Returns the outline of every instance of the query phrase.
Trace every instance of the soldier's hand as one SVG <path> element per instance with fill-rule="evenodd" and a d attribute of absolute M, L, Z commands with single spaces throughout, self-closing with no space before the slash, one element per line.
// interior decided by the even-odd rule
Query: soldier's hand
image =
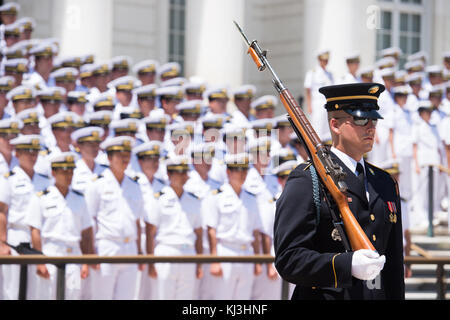
<path fill-rule="evenodd" d="M 0 255 L 9 255 L 11 254 L 11 250 L 9 246 L 5 244 L 1 243 L 0 244 Z"/>
<path fill-rule="evenodd" d="M 202 265 L 198 264 L 196 267 L 196 277 L 197 279 L 201 279 L 203 276 L 203 270 Z"/>
<path fill-rule="evenodd" d="M 220 263 L 211 263 L 210 267 L 210 271 L 211 275 L 218 277 L 221 277 L 223 274 Z"/>
<path fill-rule="evenodd" d="M 50 278 L 50 273 L 49 275 L 48 269 L 47 269 L 45 264 L 40 264 L 38 265 L 37 266 L 37 275 L 43 278 L 48 279 Z"/>
<path fill-rule="evenodd" d="M 148 267 L 148 275 L 152 278 L 156 279 L 157 277 L 157 272 L 154 264 L 149 264 Z"/>
<path fill-rule="evenodd" d="M 363 280 L 373 280 L 380 273 L 384 266 L 385 260 L 385 255 L 381 256 L 376 252 L 371 250 L 365 249 L 361 249 L 353 252 L 351 271 L 352 276 L 358 279 Z"/>
<path fill-rule="evenodd" d="M 254 275 L 257 276 L 261 274 L 262 272 L 262 265 L 259 263 L 255 263 L 254 268 Z"/>
<path fill-rule="evenodd" d="M 279 278 L 278 273 L 273 265 L 274 264 L 267 264 L 267 275 L 270 280 L 275 280 Z"/>
<path fill-rule="evenodd" d="M 82 279 L 86 279 L 89 275 L 89 266 L 86 264 L 82 264 L 81 269 L 81 277 Z"/>

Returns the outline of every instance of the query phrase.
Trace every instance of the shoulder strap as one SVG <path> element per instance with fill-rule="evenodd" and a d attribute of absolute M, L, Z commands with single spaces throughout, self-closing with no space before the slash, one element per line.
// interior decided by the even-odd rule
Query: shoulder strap
<path fill-rule="evenodd" d="M 320 195 L 319 182 L 316 170 L 315 170 L 314 166 L 310 165 L 309 169 L 312 179 L 313 193 L 313 197 L 316 209 L 316 224 L 318 225 L 320 221 L 320 216 L 321 204 Z"/>

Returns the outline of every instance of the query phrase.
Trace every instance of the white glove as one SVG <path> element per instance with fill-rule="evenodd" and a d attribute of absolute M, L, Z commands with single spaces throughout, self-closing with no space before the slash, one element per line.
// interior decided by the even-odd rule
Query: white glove
<path fill-rule="evenodd" d="M 385 260 L 385 256 L 380 256 L 377 252 L 367 249 L 361 249 L 353 252 L 351 272 L 352 276 L 361 280 L 372 280 L 376 278 L 376 277 L 384 267 Z"/>

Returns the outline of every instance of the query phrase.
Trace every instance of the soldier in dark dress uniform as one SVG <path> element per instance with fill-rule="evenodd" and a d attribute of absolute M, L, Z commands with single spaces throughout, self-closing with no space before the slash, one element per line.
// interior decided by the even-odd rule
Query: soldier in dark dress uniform
<path fill-rule="evenodd" d="M 363 155 L 371 150 L 374 140 L 377 119 L 382 119 L 378 112 L 377 98 L 384 89 L 384 85 L 373 83 L 361 83 L 322 87 L 319 91 L 326 96 L 329 124 L 332 137 L 331 157 L 346 173 L 345 181 L 348 187 L 347 196 L 350 209 L 374 247 L 376 251 L 364 249 L 355 251 L 345 250 L 341 235 L 334 226 L 329 207 L 324 199 L 324 189 L 320 188 L 319 194 L 313 192 L 313 180 L 309 162 L 300 165 L 291 173 L 281 196 L 276 204 L 276 215 L 274 229 L 275 263 L 279 274 L 287 281 L 297 285 L 291 299 L 404 299 L 404 272 L 400 199 L 396 182 L 387 172 L 372 165 L 364 160 Z M 339 218 L 338 208 L 336 213 Z"/>

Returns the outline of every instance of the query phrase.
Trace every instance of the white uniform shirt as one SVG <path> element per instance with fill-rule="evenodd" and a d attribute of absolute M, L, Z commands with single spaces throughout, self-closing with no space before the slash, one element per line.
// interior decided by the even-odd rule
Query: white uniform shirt
<path fill-rule="evenodd" d="M 413 143 L 417 144 L 417 158 L 419 166 L 434 165 L 440 164 L 440 155 L 439 151 L 442 145 L 438 130 L 436 125 L 427 122 L 421 119 L 421 120 L 414 124 L 412 132 L 413 139 Z"/>
<path fill-rule="evenodd" d="M 97 228 L 96 239 L 122 240 L 126 238 L 133 240 L 137 240 L 137 220 L 146 215 L 146 207 L 143 200 L 139 184 L 131 178 L 126 175 L 120 185 L 111 170 L 108 167 L 96 180 L 89 184 L 86 190 L 85 195 L 87 206 L 96 224 Z"/>
<path fill-rule="evenodd" d="M 41 237 L 43 242 L 48 241 L 54 241 L 63 242 L 72 245 L 77 245 L 81 240 L 81 232 L 93 225 L 92 220 L 88 212 L 84 196 L 80 193 L 70 189 L 65 198 L 55 186 L 51 186 L 43 192 L 41 192 L 31 200 L 31 206 L 24 221 L 29 225 L 41 231 Z"/>
<path fill-rule="evenodd" d="M 413 115 L 411 111 L 407 109 L 406 104 L 403 109 L 397 104 L 395 104 L 392 113 L 388 118 L 389 123 L 387 124 L 389 128 L 393 129 L 394 135 L 394 148 L 397 156 L 402 157 L 408 157 L 412 156 L 412 137 Z"/>
<path fill-rule="evenodd" d="M 262 228 L 256 196 L 242 188 L 239 197 L 229 183 L 225 183 L 216 194 L 212 193 L 207 196 L 204 200 L 205 201 L 204 210 L 202 215 L 206 225 L 216 229 L 216 238 L 220 241 L 231 243 L 238 245 L 250 245 L 254 239 L 253 232 Z"/>
<path fill-rule="evenodd" d="M 180 198 L 170 186 L 166 186 L 158 194 L 155 200 L 155 204 L 146 217 L 144 217 L 144 221 L 157 227 L 156 240 L 156 244 L 160 243 L 170 245 L 187 245 L 194 246 L 196 238 L 194 230 L 202 227 L 202 219 L 200 210 L 201 202 L 199 198 L 190 192 L 184 191 Z"/>
<path fill-rule="evenodd" d="M 208 176 L 208 178 L 206 181 L 202 179 L 198 172 L 195 170 L 190 170 L 189 173 L 189 179 L 183 188 L 189 192 L 193 193 L 203 199 L 208 194 L 210 190 L 216 189 L 220 187 L 221 183 L 215 180 Z"/>
<path fill-rule="evenodd" d="M 92 182 L 96 175 L 100 175 L 104 171 L 106 167 L 96 163 L 92 172 L 83 159 L 76 160 L 76 167 L 74 170 L 71 187 L 75 190 L 84 193 L 88 184 Z"/>
<path fill-rule="evenodd" d="M 9 207 L 8 214 L 8 225 L 14 224 L 17 225 L 26 226 L 24 222 L 25 216 L 30 204 L 30 200 L 36 192 L 43 190 L 49 186 L 52 181 L 48 178 L 36 173 L 34 175 L 32 179 L 26 174 L 20 166 L 16 166 L 10 173 L 0 177 L 0 202 L 6 203 Z"/>
<path fill-rule="evenodd" d="M 282 190 L 275 175 L 270 174 L 266 174 L 262 176 L 259 173 L 253 166 L 248 171 L 247 177 L 243 186 L 247 190 L 254 194 L 259 194 L 268 191 L 272 197 L 273 197 Z"/>
<path fill-rule="evenodd" d="M 19 165 L 18 159 L 14 156 L 12 156 L 11 161 L 11 162 L 9 165 L 7 162 L 3 155 L 3 154 L 0 153 L 0 175 L 2 175 L 6 174 L 13 168 L 17 165 Z"/>

